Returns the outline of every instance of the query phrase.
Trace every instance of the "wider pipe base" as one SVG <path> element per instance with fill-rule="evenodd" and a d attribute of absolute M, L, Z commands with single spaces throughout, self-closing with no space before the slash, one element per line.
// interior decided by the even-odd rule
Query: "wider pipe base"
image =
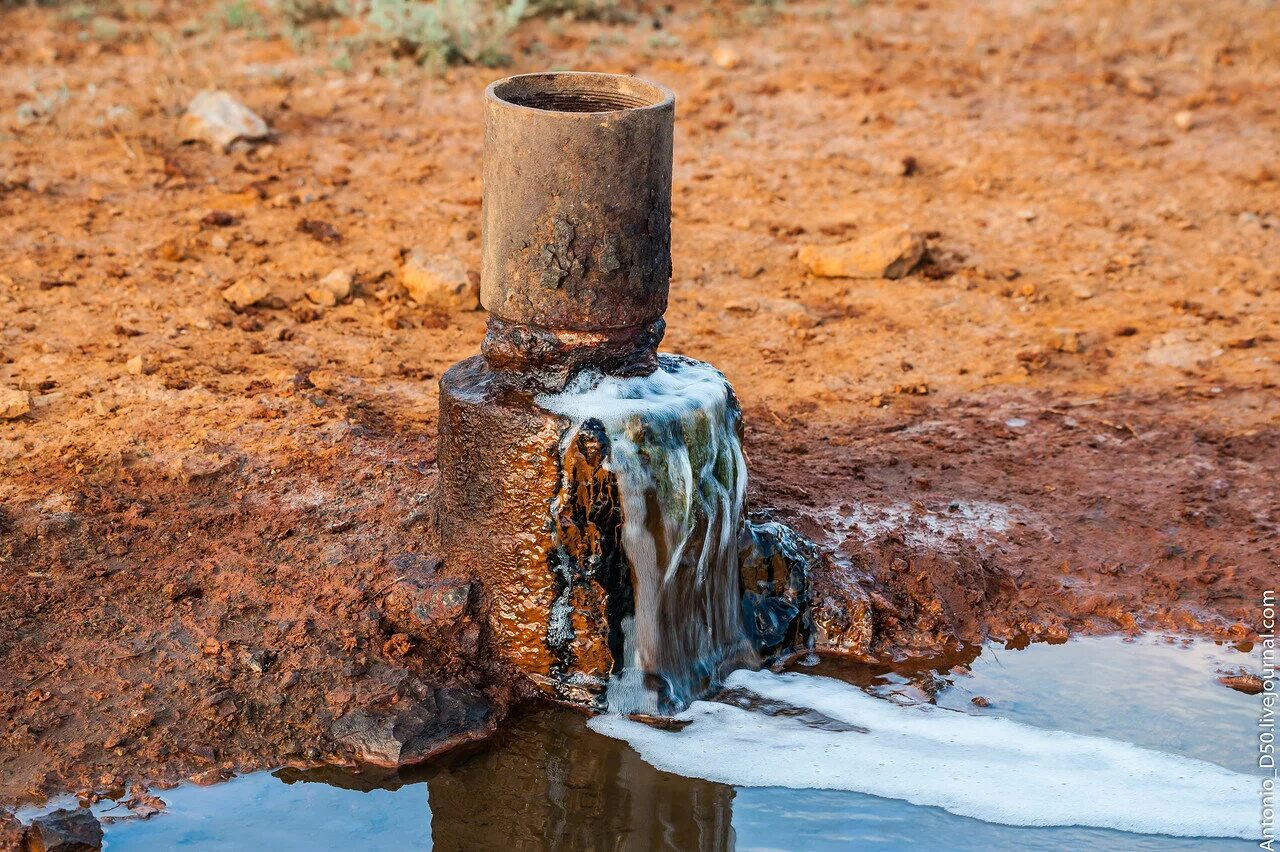
<path fill-rule="evenodd" d="M 622 523 L 613 478 L 603 470 L 604 454 L 588 433 L 566 452 L 560 447 L 569 419 L 540 408 L 525 383 L 508 373 L 492 370 L 480 355 L 455 364 L 442 378 L 440 398 L 438 524 L 447 571 L 477 578 L 485 591 L 490 627 L 508 659 L 553 697 L 602 709 L 607 681 L 622 651 L 622 618 L 629 614 L 630 578 L 617 537 Z"/>

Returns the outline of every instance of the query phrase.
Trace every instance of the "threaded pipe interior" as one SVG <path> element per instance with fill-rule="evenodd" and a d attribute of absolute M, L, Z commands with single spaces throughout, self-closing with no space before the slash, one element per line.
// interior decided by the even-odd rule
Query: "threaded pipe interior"
<path fill-rule="evenodd" d="M 664 88 L 633 78 L 616 75 L 580 72 L 518 75 L 501 81 L 493 87 L 492 92 L 498 99 L 517 106 L 549 112 L 578 113 L 598 113 L 642 109 L 660 105 L 671 99 L 671 93 Z"/>

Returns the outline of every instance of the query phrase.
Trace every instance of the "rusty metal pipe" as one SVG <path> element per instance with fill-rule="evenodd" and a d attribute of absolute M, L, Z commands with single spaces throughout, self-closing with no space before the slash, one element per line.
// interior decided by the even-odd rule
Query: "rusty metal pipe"
<path fill-rule="evenodd" d="M 508 371 L 554 368 L 563 374 L 588 365 L 611 372 L 646 372 L 654 367 L 656 348 L 661 339 L 671 271 L 670 222 L 674 96 L 666 87 L 626 76 L 583 72 L 523 74 L 491 83 L 486 94 L 481 302 L 491 315 L 482 351 L 492 368 Z"/>
<path fill-rule="evenodd" d="M 526 74 L 497 81 L 487 89 L 481 300 L 491 315 L 481 354 L 454 365 L 441 378 L 438 456 L 437 528 L 444 573 L 479 583 L 492 636 L 504 658 L 557 698 L 600 707 L 607 682 L 621 654 L 621 622 L 629 605 L 630 579 L 618 542 L 622 512 L 600 455 L 582 454 L 581 463 L 566 470 L 560 446 L 571 421 L 537 404 L 537 393 L 561 390 L 580 369 L 591 368 L 617 375 L 645 374 L 656 369 L 670 278 L 670 217 L 674 96 L 664 87 L 623 76 L 588 73 Z M 586 524 L 579 539 L 601 549 L 600 557 L 577 560 L 592 567 L 579 577 L 556 536 L 561 525 Z M 577 507 L 591 504 L 583 518 L 555 515 L 551 506 Z"/>

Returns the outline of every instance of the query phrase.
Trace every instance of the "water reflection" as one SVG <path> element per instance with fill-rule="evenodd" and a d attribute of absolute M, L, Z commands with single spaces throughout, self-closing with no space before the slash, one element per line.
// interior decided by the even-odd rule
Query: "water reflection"
<path fill-rule="evenodd" d="M 954 850 L 1105 848 L 1109 850 L 1242 850 L 1256 846 L 1248 842 L 1143 836 L 1098 829 L 1011 827 L 985 823 L 930 808 L 848 792 L 733 787 L 661 772 L 644 763 L 628 745 L 592 733 L 578 713 L 548 706 L 509 723 L 497 740 L 428 770 L 399 774 L 285 770 L 251 775 L 212 788 L 183 787 L 162 793 L 169 811 L 144 823 L 117 823 L 106 827 L 111 850 L 208 849 L 300 849 L 581 850 L 895 850 L 929 845 Z M 1046 728 L 1098 734 L 1211 761 L 1244 772 L 1251 766 L 1258 701 L 1217 685 L 1215 673 L 1252 660 L 1234 649 L 1203 642 L 1184 647 L 1150 639 L 1130 644 L 1114 638 L 1075 641 L 1061 646 L 1033 646 L 1024 652 L 973 648 L 896 671 L 827 659 L 818 672 L 841 677 L 898 700 L 928 700 L 965 712 L 999 715 Z M 970 703 L 978 695 L 990 702 L 984 709 Z"/>
<path fill-rule="evenodd" d="M 281 770 L 275 775 L 289 784 L 314 782 L 354 791 L 395 790 L 425 781 L 428 791 L 433 849 L 446 851 L 491 849 L 546 850 L 695 850 L 705 852 L 733 849 L 732 804 L 735 789 L 726 785 L 678 776 L 656 770 L 625 745 L 589 732 L 580 714 L 560 708 L 542 708 L 505 727 L 498 740 L 473 753 L 424 770 L 395 773 L 353 773 L 337 769 Z"/>
<path fill-rule="evenodd" d="M 646 764 L 634 751 L 587 731 L 582 716 L 562 710 L 543 710 L 513 724 L 500 746 L 438 773 L 429 779 L 433 839 L 438 850 L 510 849 L 725 850 L 734 848 L 731 786 L 663 773 Z"/>

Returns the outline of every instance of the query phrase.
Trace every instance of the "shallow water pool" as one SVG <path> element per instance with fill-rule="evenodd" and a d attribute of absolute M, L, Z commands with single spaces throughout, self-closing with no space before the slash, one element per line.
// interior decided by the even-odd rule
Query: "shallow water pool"
<path fill-rule="evenodd" d="M 584 717 L 570 710 L 549 707 L 515 721 L 485 751 L 415 774 L 376 776 L 331 771 L 255 773 L 207 789 L 190 785 L 161 793 L 169 810 L 145 822 L 123 821 L 106 826 L 107 843 L 112 850 L 199 849 L 660 849 L 817 850 L 935 848 L 960 850 L 1097 848 L 1111 850 L 1256 849 L 1252 841 L 1138 835 L 1106 829 L 1010 827 L 863 793 L 771 787 L 738 787 L 654 770 L 627 744 L 589 731 Z M 925 701 L 968 714 L 1000 716 L 1037 727 L 1110 738 L 1254 774 L 1259 700 L 1216 684 L 1218 670 L 1244 665 L 1257 670 L 1256 656 L 1208 642 L 1169 642 L 1153 637 L 1134 642 L 1116 638 L 1086 639 L 1013 651 L 991 646 L 916 665 L 903 674 L 829 658 L 812 671 L 843 679 L 898 703 Z M 980 695 L 990 706 L 973 705 Z"/>

